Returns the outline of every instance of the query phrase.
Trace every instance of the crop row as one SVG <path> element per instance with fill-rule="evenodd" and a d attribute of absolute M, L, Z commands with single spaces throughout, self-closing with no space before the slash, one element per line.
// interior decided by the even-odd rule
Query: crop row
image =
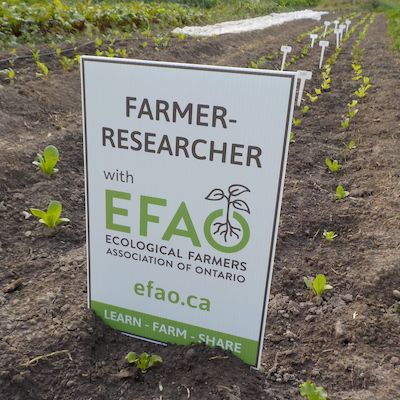
<path fill-rule="evenodd" d="M 67 34 L 76 34 L 83 33 L 92 34 L 98 32 L 103 33 L 113 30 L 131 32 L 137 29 L 142 30 L 147 29 L 151 26 L 168 27 L 181 26 L 185 24 L 196 23 L 201 20 L 202 14 L 199 10 L 172 3 L 160 3 L 122 2 L 96 4 L 89 2 L 75 2 L 71 5 L 67 5 L 60 0 L 56 0 L 49 2 L 42 2 L 34 4 L 19 2 L 12 4 L 3 3 L 0 9 L 0 44 L 14 47 L 17 43 L 34 42 L 41 38 L 55 38 L 59 40 Z"/>

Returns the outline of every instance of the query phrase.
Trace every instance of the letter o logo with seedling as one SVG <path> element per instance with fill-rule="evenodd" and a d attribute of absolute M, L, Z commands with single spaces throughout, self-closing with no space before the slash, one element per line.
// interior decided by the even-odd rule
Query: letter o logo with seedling
<path fill-rule="evenodd" d="M 240 251 L 248 244 L 250 237 L 250 228 L 245 218 L 237 211 L 241 211 L 250 214 L 250 209 L 247 203 L 238 197 L 250 191 L 246 186 L 238 184 L 234 184 L 228 187 L 228 193 L 219 188 L 214 189 L 207 195 L 206 200 L 215 201 L 226 200 L 226 209 L 218 209 L 209 214 L 204 223 L 204 234 L 209 244 L 217 250 L 226 253 L 234 253 Z"/>

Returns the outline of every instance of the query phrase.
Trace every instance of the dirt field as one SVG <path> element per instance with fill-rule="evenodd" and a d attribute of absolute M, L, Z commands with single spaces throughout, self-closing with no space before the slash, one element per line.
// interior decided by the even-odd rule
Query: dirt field
<path fill-rule="evenodd" d="M 359 112 L 347 130 L 341 128 L 340 121 L 359 83 L 352 80 L 352 48 L 362 25 L 345 44 L 332 70 L 332 89 L 320 96 L 305 116 L 297 109 L 296 116 L 302 118 L 302 125 L 293 129 L 295 141 L 290 148 L 265 339 L 262 371 L 252 370 L 234 357 L 220 350 L 202 347 L 159 346 L 126 337 L 103 326 L 86 307 L 85 217 L 80 85 L 79 70 L 64 72 L 54 58 L 42 57 L 51 70 L 48 78 L 36 78 L 33 60 L 16 60 L 17 79 L 14 84 L 0 84 L 0 213 L 2 226 L 0 232 L 0 399 L 15 400 L 46 399 L 86 400 L 171 399 L 243 399 L 288 400 L 300 399 L 297 386 L 308 378 L 327 388 L 330 400 L 400 400 L 400 312 L 395 310 L 393 290 L 400 290 L 400 151 L 400 63 L 391 51 L 384 15 L 377 15 L 361 44 L 363 51 L 362 67 L 374 85 L 358 105 Z M 316 25 L 316 21 L 299 21 L 257 32 L 206 39 L 171 40 L 169 46 L 156 50 L 152 44 L 145 49 L 137 45 L 145 39 L 117 44 L 130 49 L 129 57 L 135 58 L 247 67 L 250 62 L 273 52 Z M 61 199 L 71 223 L 51 234 L 21 212 L 31 207 L 45 208 L 50 199 Z M 50 143 L 56 145 L 61 151 L 60 174 L 51 179 L 43 178 L 31 164 L 37 152 Z M 130 351 L 148 351 L 160 354 L 165 362 L 138 379 L 127 367 L 123 357 Z M 334 288 L 323 300 L 311 296 L 303 282 L 303 276 L 313 276 L 324 272 Z M 290 66 L 290 70 L 313 69 L 314 76 L 305 89 L 311 91 L 322 83 L 317 69 L 319 51 L 313 51 Z M 338 175 L 328 173 L 324 163 L 327 156 L 339 160 L 344 166 Z M 335 201 L 334 192 L 339 182 L 351 192 L 344 201 Z M 339 234 L 333 243 L 327 242 L 321 235 L 326 228 Z M 310 39 L 306 38 L 300 43 L 293 43 L 293 54 L 297 54 Z M 278 68 L 281 59 L 275 57 L 266 63 L 267 68 Z M 35 356 L 57 353 L 27 365 Z M 80 52 L 93 55 L 94 45 L 89 45 Z M 344 145 L 354 139 L 357 147 L 351 151 Z"/>

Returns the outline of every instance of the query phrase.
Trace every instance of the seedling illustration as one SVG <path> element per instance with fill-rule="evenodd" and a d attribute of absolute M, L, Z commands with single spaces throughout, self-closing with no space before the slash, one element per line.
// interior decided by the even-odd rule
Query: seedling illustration
<path fill-rule="evenodd" d="M 224 222 L 216 222 L 212 224 L 216 228 L 212 235 L 222 235 L 226 243 L 229 235 L 230 238 L 235 237 L 239 239 L 239 234 L 242 230 L 242 228 L 233 226 L 231 221 L 231 217 L 230 212 L 232 207 L 237 210 L 246 212 L 250 214 L 250 209 L 248 205 L 245 201 L 238 198 L 241 195 L 245 193 L 250 191 L 248 187 L 238 184 L 234 184 L 229 186 L 227 195 L 221 188 L 215 188 L 207 195 L 206 200 L 214 201 L 218 201 L 224 199 L 227 201 L 227 204 L 225 220 Z"/>

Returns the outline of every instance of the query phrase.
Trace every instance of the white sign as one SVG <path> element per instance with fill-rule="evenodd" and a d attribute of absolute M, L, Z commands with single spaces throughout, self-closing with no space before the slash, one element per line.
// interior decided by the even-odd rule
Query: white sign
<path fill-rule="evenodd" d="M 297 77 L 300 82 L 299 90 L 297 100 L 297 106 L 300 106 L 304 90 L 306 80 L 311 80 L 312 76 L 312 72 L 310 71 L 298 70 L 297 73 Z"/>
<path fill-rule="evenodd" d="M 321 52 L 319 65 L 319 69 L 321 69 L 323 64 L 324 55 L 325 51 L 325 48 L 329 46 L 329 41 L 321 41 L 320 40 L 319 45 L 321 48 Z"/>
<path fill-rule="evenodd" d="M 324 28 L 323 37 L 325 37 L 327 32 L 328 27 L 332 24 L 331 23 L 330 21 L 325 21 L 324 24 Z"/>
<path fill-rule="evenodd" d="M 339 20 L 335 20 L 334 22 L 333 20 L 334 26 L 335 31 L 337 29 L 340 22 Z"/>
<path fill-rule="evenodd" d="M 311 43 L 310 47 L 313 48 L 314 46 L 315 41 L 318 37 L 318 35 L 316 34 L 310 34 Z"/>
<path fill-rule="evenodd" d="M 346 34 L 348 33 L 349 27 L 351 23 L 351 20 L 347 19 L 346 20 L 345 22 L 346 26 Z"/>
<path fill-rule="evenodd" d="M 340 42 L 341 29 L 336 29 L 335 28 L 334 33 L 336 36 L 336 48 L 339 48 Z"/>
<path fill-rule="evenodd" d="M 201 343 L 230 350 L 248 364 L 259 367 L 262 350 L 266 315 L 294 101 L 297 73 L 83 56 L 81 66 L 85 141 L 89 302 L 90 306 L 105 323 L 120 331 L 153 341 L 182 344 Z"/>
<path fill-rule="evenodd" d="M 341 30 L 340 35 L 340 39 L 342 42 L 344 32 L 346 28 L 346 25 L 344 24 L 340 24 L 339 27 L 340 31 Z"/>
<path fill-rule="evenodd" d="M 281 67 L 281 71 L 283 71 L 285 66 L 287 54 L 291 52 L 293 47 L 289 46 L 282 45 L 281 48 L 281 52 L 283 52 L 282 62 Z"/>

